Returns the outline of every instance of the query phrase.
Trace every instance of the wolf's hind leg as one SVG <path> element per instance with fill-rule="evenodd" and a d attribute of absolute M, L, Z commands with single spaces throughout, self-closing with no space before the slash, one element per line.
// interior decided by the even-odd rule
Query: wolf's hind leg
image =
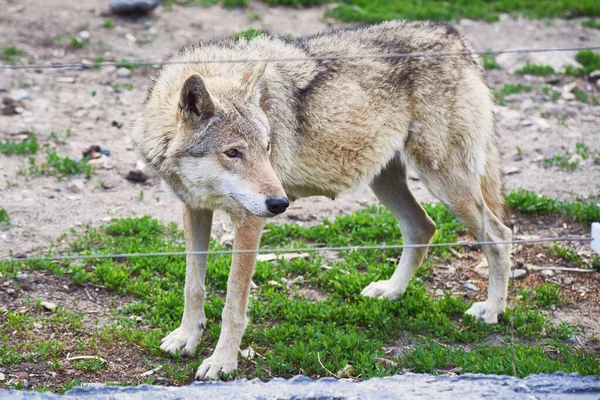
<path fill-rule="evenodd" d="M 513 238 L 511 230 L 503 224 L 486 203 L 481 185 L 486 182 L 474 172 L 465 167 L 461 167 L 459 161 L 455 161 L 456 165 L 451 165 L 436 170 L 429 168 L 420 169 L 420 175 L 429 189 L 474 235 L 478 241 L 509 241 Z M 467 313 L 487 323 L 497 323 L 499 314 L 505 311 L 507 301 L 508 279 L 510 267 L 510 244 L 495 244 L 491 245 L 483 245 L 482 249 L 487 259 L 490 271 L 488 293 L 488 299 L 484 302 L 474 303 Z M 499 177 L 490 176 L 487 182 L 492 181 L 499 182 Z M 486 173 L 500 173 L 495 169 L 487 169 Z M 499 208 L 502 204 L 494 204 L 491 198 L 490 205 Z M 499 188 L 493 187 L 487 187 L 488 193 Z"/>
<path fill-rule="evenodd" d="M 168 353 L 175 354 L 179 351 L 181 355 L 192 355 L 200 341 L 206 322 L 204 309 L 205 291 L 204 287 L 207 258 L 206 254 L 200 255 L 187 255 L 186 262 L 186 276 L 184 292 L 184 310 L 181 325 L 161 341 L 161 350 Z M 208 251 L 213 212 L 209 210 L 193 210 L 185 205 L 183 218 L 186 246 L 186 251 Z"/>
<path fill-rule="evenodd" d="M 405 166 L 400 159 L 395 159 L 371 182 L 371 187 L 378 198 L 392 213 L 399 223 L 405 244 L 428 244 L 436 230 L 435 224 L 416 200 L 407 185 Z M 405 248 L 402 253 L 400 261 L 395 271 L 390 279 L 373 282 L 361 291 L 361 295 L 369 297 L 382 297 L 394 299 L 404 293 L 412 276 L 421 263 L 427 251 L 427 248 Z"/>

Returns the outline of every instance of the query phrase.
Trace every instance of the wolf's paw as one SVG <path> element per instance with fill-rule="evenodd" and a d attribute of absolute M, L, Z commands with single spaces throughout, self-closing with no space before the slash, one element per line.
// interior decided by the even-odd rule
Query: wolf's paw
<path fill-rule="evenodd" d="M 193 355 L 200 341 L 203 331 L 204 323 L 195 326 L 195 328 L 181 326 L 162 339 L 160 349 L 164 352 L 175 355 L 178 350 L 180 355 Z"/>
<path fill-rule="evenodd" d="M 233 356 L 229 355 L 224 355 L 214 354 L 210 357 L 204 360 L 198 369 L 196 375 L 196 380 L 212 380 L 219 379 L 219 373 L 229 373 L 237 369 L 237 352 L 235 352 Z"/>
<path fill-rule="evenodd" d="M 465 313 L 474 316 L 476 320 L 481 320 L 488 324 L 498 324 L 498 315 L 504 312 L 504 308 L 498 305 L 488 301 L 483 302 L 477 302 L 472 305 Z"/>
<path fill-rule="evenodd" d="M 395 299 L 404 293 L 403 292 L 398 285 L 392 285 L 389 280 L 379 280 L 381 281 L 373 282 L 362 290 L 361 295 L 366 297 L 381 298 Z"/>

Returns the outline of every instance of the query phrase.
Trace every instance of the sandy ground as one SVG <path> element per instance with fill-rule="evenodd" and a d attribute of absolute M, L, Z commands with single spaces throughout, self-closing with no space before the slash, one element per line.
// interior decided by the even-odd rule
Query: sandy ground
<path fill-rule="evenodd" d="M 115 217 L 152 215 L 163 221 L 180 221 L 180 205 L 163 192 L 156 177 L 141 185 L 124 180 L 128 172 L 135 169 L 138 159 L 129 139 L 129 127 L 144 97 L 153 71 L 149 68 L 134 69 L 130 76 L 121 76 L 113 67 L 94 70 L 0 70 L 0 97 L 7 97 L 13 89 L 24 88 L 29 96 L 19 103 L 23 109 L 20 114 L 0 117 L 0 140 L 16 138 L 24 131 L 36 131 L 40 143 L 48 143 L 61 154 L 77 158 L 92 144 L 110 150 L 107 168 L 98 169 L 89 181 L 78 177 L 59 181 L 54 177 L 29 177 L 17 174 L 27 161 L 25 156 L 0 156 L 0 207 L 8 210 L 12 226 L 0 232 L 0 257 L 14 253 L 30 253 L 36 248 L 47 245 L 69 229 Z M 14 45 L 25 50 L 29 57 L 40 63 L 93 60 L 97 57 L 158 60 L 185 44 L 231 34 L 250 27 L 266 29 L 274 33 L 298 35 L 312 34 L 339 26 L 335 21 L 323 19 L 324 7 L 301 10 L 268 7 L 253 1 L 248 9 L 226 10 L 220 7 L 158 9 L 150 16 L 137 19 L 121 19 L 108 14 L 108 2 L 96 0 L 46 0 L 12 1 L 0 0 L 0 47 Z M 545 168 L 543 159 L 574 149 L 576 142 L 584 142 L 593 150 L 600 150 L 600 107 L 573 100 L 550 101 L 540 90 L 552 79 L 559 88 L 575 80 L 569 77 L 541 78 L 515 75 L 511 72 L 527 60 L 560 68 L 574 63 L 574 52 L 499 56 L 498 61 L 504 69 L 489 71 L 489 86 L 522 82 L 533 86 L 532 92 L 506 97 L 507 106 L 498 108 L 498 125 L 507 189 L 524 188 L 556 197 L 571 199 L 579 196 L 597 199 L 599 194 L 600 166 L 587 161 L 571 172 L 564 172 L 555 167 Z M 579 20 L 534 21 L 504 18 L 494 24 L 461 20 L 456 26 L 479 50 L 494 49 L 584 46 L 600 43 L 600 30 L 581 28 Z M 368 188 L 362 187 L 333 200 L 322 198 L 301 199 L 275 221 L 314 224 L 322 217 L 351 212 L 377 200 Z M 232 230 L 227 216 L 218 212 L 212 230 L 217 237 Z M 411 183 L 417 199 L 424 201 L 435 200 L 414 176 Z M 90 33 L 83 48 L 75 49 L 69 43 L 82 29 Z M 580 86 L 598 97 L 598 88 L 580 80 Z M 108 16 L 116 22 L 116 29 L 106 29 L 102 25 Z M 114 86 L 124 83 L 133 84 L 133 89 Z M 54 131 L 59 141 L 50 138 Z"/>

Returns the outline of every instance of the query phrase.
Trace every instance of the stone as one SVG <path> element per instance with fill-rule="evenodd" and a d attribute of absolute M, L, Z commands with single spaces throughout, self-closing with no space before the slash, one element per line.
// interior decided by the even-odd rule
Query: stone
<path fill-rule="evenodd" d="M 434 294 L 435 297 L 443 297 L 444 295 L 444 291 L 441 289 L 436 289 L 436 290 Z"/>
<path fill-rule="evenodd" d="M 511 175 L 520 173 L 522 171 L 518 168 L 513 166 L 508 166 L 503 169 L 503 174 L 506 175 Z"/>
<path fill-rule="evenodd" d="M 541 271 L 541 274 L 548 277 L 551 277 L 555 275 L 555 272 L 553 270 L 547 269 Z"/>
<path fill-rule="evenodd" d="M 472 283 L 465 283 L 464 286 L 468 291 L 474 292 L 478 292 L 479 290 L 479 288 L 477 286 Z"/>
<path fill-rule="evenodd" d="M 43 308 L 49 311 L 53 311 L 57 308 L 57 304 L 52 302 L 46 301 L 42 301 L 40 304 Z"/>
<path fill-rule="evenodd" d="M 90 39 L 91 35 L 89 31 L 85 30 L 78 32 L 79 39 L 86 40 Z"/>
<path fill-rule="evenodd" d="M 542 112 L 550 116 L 555 117 L 561 119 L 573 117 L 578 116 L 579 112 L 576 108 L 557 104 L 547 103 L 542 106 Z"/>
<path fill-rule="evenodd" d="M 119 14 L 143 14 L 147 13 L 151 11 L 159 5 L 160 0 L 112 0 L 110 3 L 110 9 L 112 13 Z"/>
<path fill-rule="evenodd" d="M 64 83 L 75 83 L 76 80 L 75 77 L 71 76 L 69 77 L 59 77 L 55 78 L 55 82 Z"/>
<path fill-rule="evenodd" d="M 127 77 L 131 75 L 132 73 L 130 69 L 123 67 L 117 69 L 117 75 L 121 77 Z"/>
<path fill-rule="evenodd" d="M 20 272 L 16 274 L 16 279 L 19 280 L 24 280 L 28 278 L 29 276 L 29 275 L 25 273 Z"/>
<path fill-rule="evenodd" d="M 134 170 L 129 172 L 125 178 L 127 180 L 133 183 L 145 183 L 149 178 L 149 176 L 139 170 Z"/>
<path fill-rule="evenodd" d="M 513 269 L 509 275 L 509 277 L 512 279 L 519 279 L 524 277 L 527 275 L 527 271 L 523 269 Z"/>
<path fill-rule="evenodd" d="M 82 192 L 85 187 L 85 183 L 83 180 L 77 179 L 70 182 L 67 189 L 72 193 L 78 193 Z"/>
<path fill-rule="evenodd" d="M 135 36 L 129 33 L 128 32 L 125 36 L 126 39 L 133 43 L 136 43 L 137 40 Z"/>
<path fill-rule="evenodd" d="M 13 101 L 20 101 L 28 99 L 32 99 L 31 98 L 27 90 L 19 88 L 20 89 L 15 89 L 10 92 L 9 94 L 9 98 Z"/>
<path fill-rule="evenodd" d="M 532 110 L 534 107 L 534 103 L 531 98 L 526 98 L 528 99 L 523 100 L 520 106 L 521 110 L 525 111 Z"/>

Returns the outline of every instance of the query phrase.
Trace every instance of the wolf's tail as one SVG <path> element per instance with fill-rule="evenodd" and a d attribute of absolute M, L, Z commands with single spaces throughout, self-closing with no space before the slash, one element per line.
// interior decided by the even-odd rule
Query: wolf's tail
<path fill-rule="evenodd" d="M 503 221 L 505 214 L 505 201 L 503 193 L 502 175 L 501 168 L 501 157 L 497 145 L 494 144 L 487 149 L 486 160 L 485 175 L 480 179 L 480 184 L 484 200 L 488 207 L 495 215 L 499 220 Z"/>

